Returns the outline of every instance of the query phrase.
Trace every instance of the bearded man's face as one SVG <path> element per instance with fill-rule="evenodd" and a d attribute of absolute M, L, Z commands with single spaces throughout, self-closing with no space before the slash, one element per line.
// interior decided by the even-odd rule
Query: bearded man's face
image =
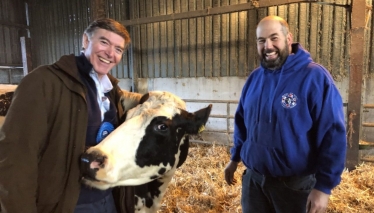
<path fill-rule="evenodd" d="M 265 21 L 258 26 L 256 31 L 257 41 L 257 49 L 260 59 L 261 64 L 264 68 L 272 70 L 276 70 L 281 68 L 290 53 L 292 41 L 292 37 L 290 33 L 285 33 L 282 26 L 279 22 L 275 21 Z"/>
<path fill-rule="evenodd" d="M 264 48 L 261 50 L 261 54 L 259 54 L 260 58 L 261 65 L 265 68 L 267 69 L 274 70 L 280 69 L 286 60 L 289 54 L 288 45 L 286 40 L 285 43 L 282 47 L 278 47 L 273 45 L 270 49 Z"/>

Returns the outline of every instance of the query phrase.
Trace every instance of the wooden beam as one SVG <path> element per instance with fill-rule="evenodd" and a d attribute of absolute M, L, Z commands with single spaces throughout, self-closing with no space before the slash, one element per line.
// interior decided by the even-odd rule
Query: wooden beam
<path fill-rule="evenodd" d="M 374 123 L 362 123 L 362 126 L 365 127 L 374 127 Z"/>
<path fill-rule="evenodd" d="M 374 104 L 364 104 L 363 107 L 366 108 L 374 108 Z"/>
<path fill-rule="evenodd" d="M 130 20 L 125 20 L 120 23 L 126 26 L 131 26 L 135 25 L 152 23 L 166 21 L 186 19 L 214 15 L 236 12 L 244 11 L 252 9 L 281 5 L 296 3 L 317 2 L 317 0 L 260 0 L 258 1 L 252 1 L 248 3 L 237 4 L 231 5 L 209 8 L 201 10 L 191 11 L 173 14 L 163 15 L 158 16 L 141 18 Z"/>
<path fill-rule="evenodd" d="M 7 21 L 1 21 L 0 19 L 0 26 L 14 27 L 23 29 L 27 29 L 28 31 L 29 27 L 27 25 L 19 24 Z"/>
<path fill-rule="evenodd" d="M 23 67 L 23 76 L 26 76 L 32 69 L 31 54 L 30 41 L 31 43 L 30 38 L 22 37 L 20 38 L 21 46 L 22 57 Z"/>
<path fill-rule="evenodd" d="M 348 97 L 348 115 L 354 115 L 349 121 L 347 148 L 346 167 L 350 170 L 354 169 L 359 163 L 359 143 L 361 131 L 361 117 L 362 95 L 363 66 L 364 50 L 365 44 L 364 37 L 365 35 L 366 5 L 365 1 L 359 0 L 352 0 L 351 26 L 350 35 L 351 33 L 350 56 L 351 56 L 350 61 L 349 84 Z"/>
<path fill-rule="evenodd" d="M 101 18 L 105 18 L 106 16 L 106 7 L 105 0 L 92 0 L 90 1 L 91 3 L 91 22 L 97 19 Z"/>

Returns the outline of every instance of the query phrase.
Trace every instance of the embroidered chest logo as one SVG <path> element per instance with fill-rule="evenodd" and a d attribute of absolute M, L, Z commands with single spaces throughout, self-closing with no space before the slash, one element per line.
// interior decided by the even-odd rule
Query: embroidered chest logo
<path fill-rule="evenodd" d="M 296 106 L 297 104 L 297 96 L 295 94 L 291 93 L 284 93 L 286 94 L 282 95 L 282 100 L 281 102 L 283 107 L 289 109 L 290 109 Z"/>

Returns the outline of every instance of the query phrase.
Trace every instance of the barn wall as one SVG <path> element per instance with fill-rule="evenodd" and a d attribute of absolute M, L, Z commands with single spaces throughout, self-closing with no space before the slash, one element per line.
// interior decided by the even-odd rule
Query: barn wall
<path fill-rule="evenodd" d="M 71 54 L 79 54 L 82 46 L 82 35 L 85 29 L 92 20 L 92 0 L 56 0 L 52 1 L 46 0 L 34 0 L 30 6 L 31 26 L 31 31 L 33 50 L 33 64 L 39 65 L 52 63 L 59 59 L 62 55 Z M 107 12 L 106 17 L 113 18 L 117 20 L 121 20 L 128 19 L 127 10 L 128 9 L 127 0 L 105 0 L 105 8 Z M 111 71 L 112 75 L 118 78 L 132 78 L 129 67 L 129 54 L 125 53 L 119 66 L 118 66 Z"/>
<path fill-rule="evenodd" d="M 227 143 L 231 139 L 233 118 L 236 107 L 236 103 L 231 103 L 228 111 L 226 101 L 238 101 L 242 87 L 248 74 L 258 65 L 255 38 L 255 29 L 259 20 L 267 15 L 278 15 L 288 20 L 295 41 L 300 43 L 310 51 L 315 61 L 325 66 L 333 76 L 343 97 L 344 103 L 348 102 L 348 97 L 349 50 L 350 46 L 349 33 L 349 22 L 350 18 L 349 7 L 350 1 L 342 0 L 338 1 L 325 1 L 326 4 L 308 3 L 299 3 L 212 16 L 138 25 L 129 27 L 133 34 L 133 46 L 139 79 L 135 79 L 138 86 L 138 91 L 143 93 L 150 90 L 166 90 L 177 94 L 184 99 L 194 99 L 202 102 L 186 104 L 193 110 L 196 106 L 205 105 L 207 100 L 222 100 L 222 103 L 214 103 L 212 114 L 219 117 L 211 117 L 207 126 L 207 130 L 214 131 L 220 130 L 222 133 L 205 134 L 206 140 Z M 171 1 L 154 0 L 150 2 L 140 0 L 130 6 L 139 12 L 130 13 L 130 17 L 133 19 L 191 11 L 233 4 L 245 3 L 248 1 L 187 1 L 183 0 Z M 227 115 L 229 119 L 220 118 Z"/>
<path fill-rule="evenodd" d="M 19 83 L 23 76 L 22 63 L 22 57 L 20 41 L 20 36 L 27 36 L 27 32 L 26 27 L 27 27 L 25 7 L 25 0 L 1 0 L 0 3 L 0 83 L 15 84 Z"/>
<path fill-rule="evenodd" d="M 322 3 L 296 3 L 287 5 L 202 17 L 137 25 L 128 27 L 133 41 L 131 49 L 135 63 L 135 78 L 169 78 L 192 77 L 228 77 L 232 76 L 241 77 L 247 76 L 258 65 L 255 38 L 255 27 L 259 20 L 267 15 L 279 15 L 288 20 L 295 39 L 310 51 L 314 59 L 328 68 L 336 80 L 340 81 L 347 75 L 349 68 L 349 10 L 346 6 L 350 4 L 350 0 L 327 0 Z M 33 64 L 37 65 L 51 63 L 58 59 L 61 55 L 73 53 L 78 54 L 81 47 L 81 34 L 90 21 L 90 0 L 77 1 L 73 0 L 60 1 L 33 0 L 31 6 L 31 30 L 33 42 Z M 248 0 L 140 0 L 136 1 L 120 0 L 104 0 L 108 17 L 120 20 L 133 19 L 199 10 L 216 7 L 252 2 Z M 111 73 L 121 79 L 132 79 L 132 66 L 129 54 L 125 54 L 121 65 Z"/>
<path fill-rule="evenodd" d="M 120 79 L 124 89 L 131 90 L 135 81 L 138 91 L 144 92 L 159 89 L 168 90 L 172 92 L 177 91 L 181 97 L 205 91 L 204 94 L 220 94 L 228 87 L 241 88 L 245 79 L 252 70 L 258 66 L 255 39 L 255 26 L 261 18 L 267 15 L 278 15 L 288 20 L 295 41 L 299 42 L 310 51 L 315 61 L 324 65 L 332 74 L 346 102 L 348 86 L 350 36 L 350 10 L 351 0 L 321 0 L 317 3 L 297 3 L 285 5 L 203 17 L 128 26 L 133 42 L 130 51 L 124 55 L 122 63 L 112 71 L 113 75 Z M 53 1 L 41 0 L 32 0 L 30 4 L 31 26 L 31 33 L 33 49 L 33 66 L 52 63 L 62 55 L 71 53 L 79 54 L 81 46 L 81 36 L 84 29 L 91 20 L 91 0 L 57 0 Z M 106 9 L 106 16 L 121 21 L 133 19 L 200 10 L 209 8 L 253 2 L 249 0 L 140 0 L 136 1 L 122 0 L 104 0 Z M 371 77 L 374 67 L 372 58 L 374 49 L 370 47 L 374 40 L 372 33 L 373 23 L 370 6 L 373 0 L 366 0 L 368 5 L 367 16 L 367 57 L 363 59 L 366 77 L 364 82 L 365 92 L 363 98 L 365 103 L 374 102 L 370 93 L 374 88 Z M 195 100 L 208 100 L 216 98 L 209 95 L 196 95 Z M 11 0 L 4 0 L 1 4 L 16 4 Z M 208 83 L 216 84 L 217 88 L 212 90 Z M 188 82 L 188 86 L 181 86 L 181 80 Z M 0 36 L 6 32 L 1 25 Z M 366 113 L 364 117 L 374 117 L 371 113 Z M 371 135 L 372 130 L 367 130 L 366 136 Z M 207 78 L 208 84 L 200 80 Z M 240 94 L 240 88 L 235 92 Z"/>
<path fill-rule="evenodd" d="M 267 15 L 278 15 L 288 20 L 295 41 L 303 44 L 311 53 L 314 59 L 328 68 L 336 80 L 340 80 L 347 75 L 349 64 L 349 39 L 347 18 L 349 14 L 349 0 L 324 1 L 331 4 L 313 3 L 297 3 L 267 8 L 254 9 L 246 11 L 188 19 L 168 21 L 131 26 L 134 42 L 134 50 L 139 71 L 138 78 L 168 78 L 191 77 L 206 77 L 247 76 L 251 70 L 258 66 L 255 39 L 255 29 L 259 20 Z M 208 8 L 252 2 L 247 0 L 140 0 L 131 3 L 132 12 L 130 14 L 131 19 L 141 18 L 207 9 Z"/>

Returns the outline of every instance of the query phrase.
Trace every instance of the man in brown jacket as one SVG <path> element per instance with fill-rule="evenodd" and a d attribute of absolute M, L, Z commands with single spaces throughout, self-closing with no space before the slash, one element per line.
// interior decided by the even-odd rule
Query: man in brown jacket
<path fill-rule="evenodd" d="M 130 187 L 107 190 L 103 191 L 86 187 L 80 183 L 79 158 L 85 147 L 94 145 L 100 142 L 105 136 L 100 134 L 105 130 L 111 130 L 119 124 L 119 119 L 124 110 L 120 102 L 121 90 L 118 86 L 118 81 L 109 74 L 110 70 L 119 63 L 126 48 L 130 42 L 129 34 L 123 25 L 111 19 L 99 19 L 90 24 L 83 34 L 83 48 L 81 56 L 68 55 L 63 56 L 54 64 L 39 67 L 23 78 L 16 90 L 10 107 L 3 125 L 0 131 L 0 212 L 5 213 L 99 213 L 103 212 L 114 213 L 134 212 L 132 203 L 133 191 Z M 112 195 L 113 191 L 118 196 L 114 199 Z"/>

